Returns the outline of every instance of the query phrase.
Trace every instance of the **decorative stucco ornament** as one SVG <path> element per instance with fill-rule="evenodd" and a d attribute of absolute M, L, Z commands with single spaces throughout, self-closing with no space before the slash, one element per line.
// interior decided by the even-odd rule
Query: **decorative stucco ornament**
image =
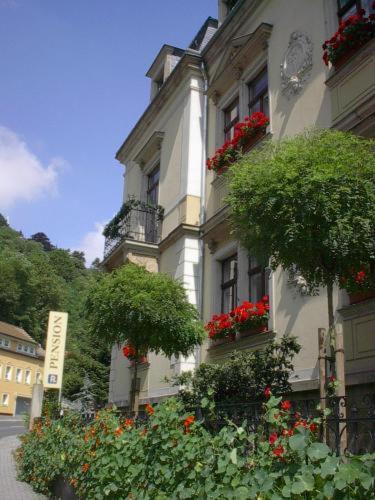
<path fill-rule="evenodd" d="M 281 65 L 281 70 L 282 92 L 289 98 L 299 93 L 305 84 L 310 75 L 313 63 L 312 61 L 313 45 L 309 37 L 301 31 L 295 31 L 290 35 L 289 45 Z"/>

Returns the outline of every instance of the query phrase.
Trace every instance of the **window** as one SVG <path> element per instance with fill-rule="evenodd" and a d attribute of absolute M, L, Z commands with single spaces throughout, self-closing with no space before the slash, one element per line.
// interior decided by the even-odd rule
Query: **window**
<path fill-rule="evenodd" d="M 16 370 L 16 382 L 18 383 L 22 383 L 22 369 L 18 368 Z"/>
<path fill-rule="evenodd" d="M 239 120 L 239 101 L 237 97 L 224 111 L 224 135 L 225 141 L 228 141 L 234 138 L 234 128 L 236 124 Z"/>
<path fill-rule="evenodd" d="M 26 370 L 25 373 L 25 383 L 29 385 L 31 382 L 31 370 Z"/>
<path fill-rule="evenodd" d="M 248 87 L 249 89 L 249 114 L 256 112 L 261 112 L 268 116 L 269 116 L 269 109 L 268 86 L 268 75 L 266 67 L 255 79 L 251 81 Z"/>
<path fill-rule="evenodd" d="M 32 346 L 22 344 L 18 343 L 20 344 L 17 344 L 17 351 L 31 354 L 35 354 L 35 348 Z"/>
<path fill-rule="evenodd" d="M 10 381 L 11 381 L 12 377 L 12 367 L 10 366 L 6 366 L 5 373 L 5 380 Z"/>
<path fill-rule="evenodd" d="M 2 368 L 3 368 L 1 364 L 0 365 L 0 380 L 2 377 Z"/>
<path fill-rule="evenodd" d="M 9 404 L 9 394 L 2 394 L 1 401 L 2 406 L 8 406 Z"/>
<path fill-rule="evenodd" d="M 41 384 L 42 382 L 42 376 L 40 372 L 36 372 L 36 384 Z"/>
<path fill-rule="evenodd" d="M 373 0 L 337 0 L 338 8 L 338 16 L 340 21 L 347 19 L 348 17 L 357 13 L 362 8 L 366 10 L 366 15 L 370 14 L 374 12 L 373 6 Z"/>
<path fill-rule="evenodd" d="M 268 294 L 268 290 L 265 267 L 254 257 L 250 255 L 249 260 L 249 269 L 248 273 L 249 277 L 249 295 L 251 302 L 255 303 L 261 300 L 264 295 Z"/>
<path fill-rule="evenodd" d="M 237 306 L 237 254 L 227 259 L 222 262 L 222 279 L 221 288 L 222 292 L 221 303 L 221 308 L 223 313 L 227 313 Z"/>
<path fill-rule="evenodd" d="M 10 341 L 8 339 L 2 338 L 0 336 L 0 347 L 2 347 L 9 348 L 10 346 Z"/>
<path fill-rule="evenodd" d="M 158 205 L 159 177 L 160 179 L 160 167 L 159 165 L 148 175 L 147 196 L 147 203 L 154 206 Z"/>

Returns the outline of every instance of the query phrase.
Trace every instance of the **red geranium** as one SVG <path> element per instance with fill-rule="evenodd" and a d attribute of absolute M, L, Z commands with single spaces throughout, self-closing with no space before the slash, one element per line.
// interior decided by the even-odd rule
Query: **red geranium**
<path fill-rule="evenodd" d="M 264 391 L 264 395 L 267 397 L 270 397 L 271 395 L 271 389 L 268 385 L 268 387 L 266 387 Z"/>
<path fill-rule="evenodd" d="M 375 19 L 373 15 L 365 18 L 365 9 L 360 9 L 357 14 L 349 16 L 347 19 L 341 22 L 337 31 L 330 39 L 325 41 L 323 45 L 323 60 L 326 65 L 330 62 L 334 65 L 338 64 L 346 54 L 350 53 L 354 50 L 357 50 L 375 36 Z"/>
<path fill-rule="evenodd" d="M 269 119 L 262 112 L 255 112 L 250 116 L 246 116 L 243 121 L 236 124 L 234 128 L 234 139 L 226 141 L 219 149 L 217 149 L 213 157 L 209 158 L 206 163 L 208 169 L 216 171 L 219 175 L 225 171 L 229 166 L 238 160 L 243 150 L 248 145 L 250 138 L 260 131 L 264 132 L 269 123 Z"/>

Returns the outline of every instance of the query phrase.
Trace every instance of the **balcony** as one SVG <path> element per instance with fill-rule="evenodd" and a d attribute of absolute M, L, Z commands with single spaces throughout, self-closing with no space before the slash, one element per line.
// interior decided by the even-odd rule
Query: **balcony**
<path fill-rule="evenodd" d="M 125 242 L 132 244 L 132 242 L 142 244 L 137 246 L 141 246 L 143 244 L 156 246 L 160 241 L 161 237 L 161 230 L 163 214 L 163 210 L 160 206 L 154 207 L 140 201 L 131 199 L 124 204 L 119 212 L 106 227 L 104 231 L 105 238 L 104 257 L 105 261 L 109 257 Z"/>

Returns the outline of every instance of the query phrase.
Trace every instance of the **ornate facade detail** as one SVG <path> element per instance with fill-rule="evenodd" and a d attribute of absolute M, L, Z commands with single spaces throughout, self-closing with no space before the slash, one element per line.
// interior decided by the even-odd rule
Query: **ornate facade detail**
<path fill-rule="evenodd" d="M 310 39 L 305 33 L 299 31 L 295 31 L 290 35 L 289 45 L 281 65 L 281 80 L 282 92 L 286 95 L 288 99 L 300 92 L 310 75 L 313 63 L 313 45 Z"/>

